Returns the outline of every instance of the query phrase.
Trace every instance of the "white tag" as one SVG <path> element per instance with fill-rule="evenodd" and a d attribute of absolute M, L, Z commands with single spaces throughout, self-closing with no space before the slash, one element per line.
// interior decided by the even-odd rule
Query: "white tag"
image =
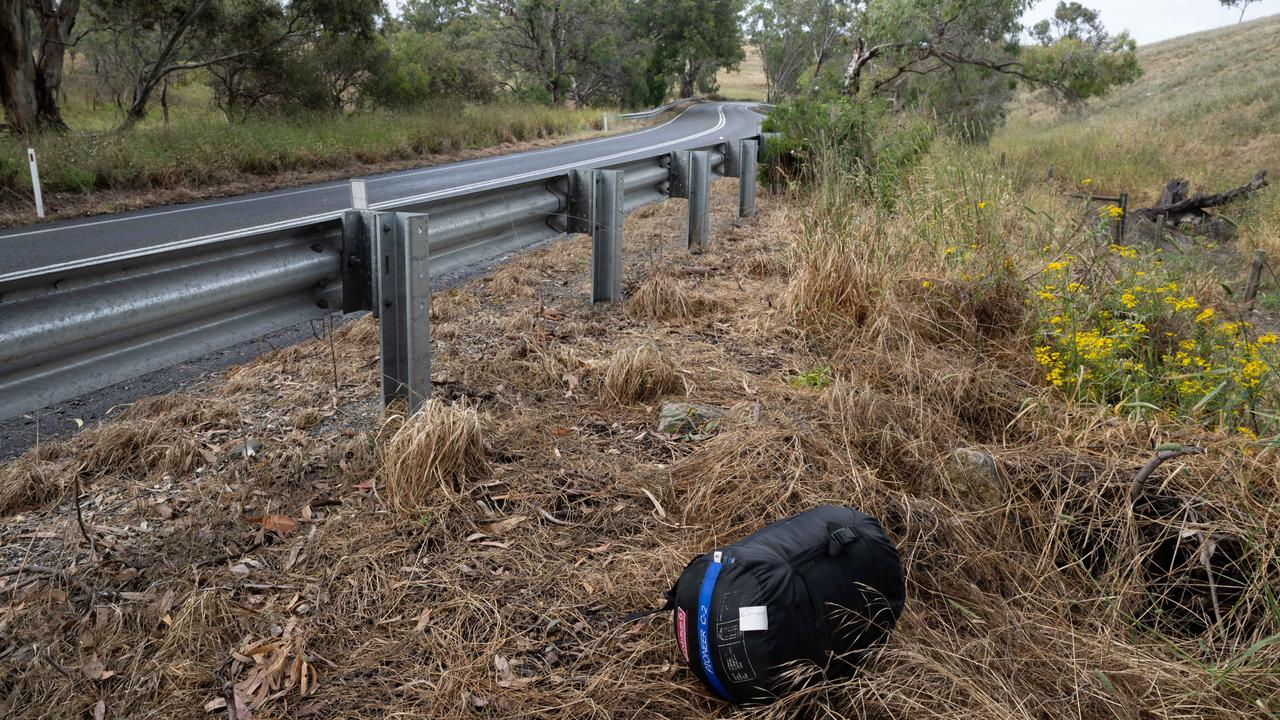
<path fill-rule="evenodd" d="M 764 631 L 768 631 L 768 619 L 766 606 L 739 607 L 739 629 L 741 632 Z"/>

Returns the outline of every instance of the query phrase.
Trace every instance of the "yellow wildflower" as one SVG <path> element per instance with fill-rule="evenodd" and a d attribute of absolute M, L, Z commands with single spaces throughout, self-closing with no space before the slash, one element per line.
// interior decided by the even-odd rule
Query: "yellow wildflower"
<path fill-rule="evenodd" d="M 1122 217 L 1124 214 L 1124 210 L 1119 206 L 1115 205 L 1111 205 L 1106 208 L 1107 214 L 1113 219 Z"/>
<path fill-rule="evenodd" d="M 1069 292 L 1077 292 L 1087 288 L 1083 284 L 1076 282 L 1072 282 L 1068 284 L 1067 288 Z"/>
<path fill-rule="evenodd" d="M 985 201 L 980 201 L 978 204 L 978 209 L 981 210 L 985 210 L 987 206 L 987 202 Z"/>
<path fill-rule="evenodd" d="M 1091 185 L 1093 183 L 1093 179 L 1091 178 L 1086 178 L 1081 181 L 1081 185 L 1087 186 Z"/>
<path fill-rule="evenodd" d="M 1050 263 L 1046 267 L 1046 271 L 1053 272 L 1061 271 L 1066 269 L 1067 265 L 1065 262 L 1059 261 L 1055 261 Z"/>
<path fill-rule="evenodd" d="M 1214 318 L 1215 311 L 1211 308 L 1206 308 L 1194 319 L 1199 323 L 1206 323 Z"/>
<path fill-rule="evenodd" d="M 1269 333 L 1259 337 L 1257 340 L 1257 345 L 1275 345 L 1280 340 L 1280 336 L 1275 333 Z"/>
<path fill-rule="evenodd" d="M 1136 297 L 1131 293 L 1124 293 L 1121 298 L 1121 303 L 1127 308 L 1132 309 L 1136 307 L 1138 303 Z"/>
<path fill-rule="evenodd" d="M 1137 258 L 1137 252 L 1132 246 L 1124 246 L 1116 244 L 1113 244 L 1109 247 L 1111 252 L 1120 256 L 1123 258 Z"/>
<path fill-rule="evenodd" d="M 925 280 L 921 282 L 921 287 L 925 289 L 930 289 L 931 285 L 930 281 L 926 280 Z"/>

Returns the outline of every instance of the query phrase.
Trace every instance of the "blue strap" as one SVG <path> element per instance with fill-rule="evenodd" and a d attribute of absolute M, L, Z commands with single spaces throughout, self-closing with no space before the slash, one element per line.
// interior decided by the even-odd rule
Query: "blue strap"
<path fill-rule="evenodd" d="M 715 692 L 729 702 L 733 702 L 732 696 L 725 690 L 715 671 L 709 645 L 709 618 L 714 587 L 723 566 L 719 559 L 720 554 L 716 553 L 707 568 L 700 590 L 698 604 L 697 628 L 700 659 L 707 680 Z"/>

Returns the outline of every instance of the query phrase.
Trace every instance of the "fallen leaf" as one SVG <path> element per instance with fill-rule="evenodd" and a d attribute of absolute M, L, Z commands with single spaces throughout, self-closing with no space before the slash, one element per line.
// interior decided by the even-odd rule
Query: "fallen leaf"
<path fill-rule="evenodd" d="M 587 549 L 588 552 L 594 554 L 601 554 L 607 552 L 612 545 L 611 541 L 603 544 L 597 547 Z"/>
<path fill-rule="evenodd" d="M 417 619 L 415 626 L 415 632 L 422 632 L 428 625 L 430 614 L 430 607 L 425 607 L 421 612 Z"/>
<path fill-rule="evenodd" d="M 89 680 L 96 681 L 101 681 L 109 678 L 115 675 L 115 672 L 107 670 L 99 658 L 95 652 L 82 666 L 82 671 Z"/>
<path fill-rule="evenodd" d="M 99 700 L 93 707 L 92 715 L 94 720 L 104 720 L 106 715 L 106 710 L 105 701 Z"/>
<path fill-rule="evenodd" d="M 488 525 L 487 529 L 491 535 L 498 536 L 502 535 L 509 531 L 518 525 L 528 520 L 528 516 L 518 515 Z"/>
<path fill-rule="evenodd" d="M 290 517 L 282 515 L 265 515 L 245 518 L 247 522 L 262 526 L 265 530 L 278 532 L 282 534 L 286 534 L 293 531 L 297 526 L 297 521 Z"/>
<path fill-rule="evenodd" d="M 501 655 L 494 655 L 494 663 L 497 670 L 500 680 L 509 681 L 514 678 L 509 660 Z"/>
<path fill-rule="evenodd" d="M 167 520 L 173 517 L 173 511 L 166 501 L 162 500 L 155 503 L 151 506 L 154 512 L 161 518 Z"/>
<path fill-rule="evenodd" d="M 78 429 L 82 429 L 84 426 L 84 420 L 80 418 L 74 418 L 73 420 L 76 425 Z M 96 708 L 95 711 L 96 714 Z"/>

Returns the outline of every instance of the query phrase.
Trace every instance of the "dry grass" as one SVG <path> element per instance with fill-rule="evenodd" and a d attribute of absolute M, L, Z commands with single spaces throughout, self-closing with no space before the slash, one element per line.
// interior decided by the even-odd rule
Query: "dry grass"
<path fill-rule="evenodd" d="M 473 407 L 446 404 L 434 397 L 407 419 L 393 418 L 390 425 L 396 428 L 385 443 L 381 462 L 383 483 L 389 504 L 403 512 L 412 513 L 431 504 L 434 497 L 441 493 L 448 495 L 464 492 L 471 484 L 487 478 L 489 469 L 485 457 L 481 419 Z"/>
<path fill-rule="evenodd" d="M 673 362 L 651 343 L 642 343 L 627 347 L 622 347 L 608 360 L 604 375 L 602 390 L 605 398 L 620 405 L 654 399 L 665 394 L 674 392 L 681 386 L 680 377 Z"/>
<path fill-rule="evenodd" d="M 906 229 L 849 206 L 802 198 L 764 198 L 755 224 L 733 230 L 731 182 L 715 189 L 716 246 L 697 258 L 683 254 L 683 223 L 661 213 L 628 223 L 629 246 L 657 236 L 672 261 L 741 270 L 706 274 L 695 291 L 719 303 L 706 323 L 657 321 L 587 301 L 586 244 L 570 239 L 516 259 L 504 282 L 467 283 L 434 325 L 437 398 L 423 415 L 378 431 L 375 325 L 364 319 L 337 333 L 340 386 L 333 396 L 327 344 L 317 342 L 277 352 L 192 392 L 228 403 L 240 417 L 196 433 L 200 461 L 169 479 L 125 462 L 81 501 L 101 554 L 90 558 L 67 505 L 31 509 L 2 527 L 6 561 L 65 570 L 16 589 L 1 577 L 0 701 L 12 716 L 89 715 L 100 699 L 111 716 L 216 718 L 227 686 L 259 717 L 620 718 L 1215 718 L 1266 717 L 1280 711 L 1280 615 L 1275 604 L 1280 473 L 1274 452 L 1171 422 L 1114 417 L 1107 409 L 1073 404 L 1041 384 L 1021 345 L 1018 296 L 1000 284 L 969 281 L 908 242 L 937 219 L 919 212 Z M 907 563 L 909 603 L 893 637 L 857 678 L 814 685 L 764 709 L 721 706 L 680 666 L 665 618 L 623 624 L 626 612 L 654 606 L 691 556 L 821 501 L 856 505 L 881 518 Z M 729 410 L 717 434 L 700 442 L 659 435 L 650 398 L 676 392 Z M 1133 502 L 1128 487 L 1156 443 L 1202 444 L 1209 453 L 1167 463 Z M 50 457 L 19 460 L 69 472 L 101 436 L 84 433 Z M 831 366 L 831 386 L 799 389 L 786 382 L 796 369 Z M 250 435 L 263 441 L 253 458 L 203 453 Z M 322 418 L 304 431 L 289 421 L 306 409 Z M 753 272 L 741 261 L 754 257 L 786 274 Z M 394 506 L 392 482 L 401 483 L 411 515 Z M 628 278 L 650 268 L 644 259 L 628 257 Z M 114 676 L 90 680 L 93 657 Z"/>
<path fill-rule="evenodd" d="M 745 58 L 737 69 L 733 71 L 721 70 L 717 77 L 720 95 L 733 100 L 744 100 L 765 101 L 767 97 L 767 86 L 763 63 L 759 50 L 755 47 L 749 45 L 744 47 Z"/>
<path fill-rule="evenodd" d="M 687 322 L 695 318 L 698 302 L 691 297 L 686 287 L 678 278 L 667 272 L 660 272 L 654 274 L 638 286 L 634 292 L 626 299 L 625 309 L 629 316 L 638 320 L 649 320 Z"/>

